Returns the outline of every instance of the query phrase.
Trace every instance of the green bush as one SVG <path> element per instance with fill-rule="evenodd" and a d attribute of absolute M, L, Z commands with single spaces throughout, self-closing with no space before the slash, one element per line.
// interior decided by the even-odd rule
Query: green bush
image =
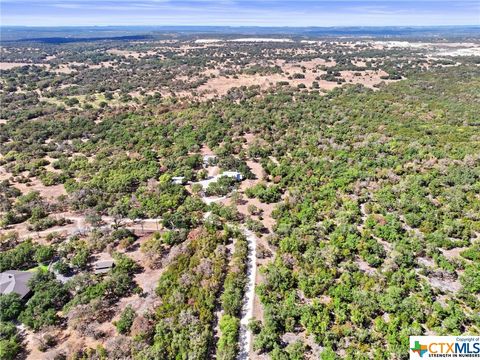
<path fill-rule="evenodd" d="M 130 329 L 136 316 L 136 313 L 131 306 L 132 305 L 128 305 L 122 313 L 121 312 L 120 318 L 115 324 L 117 331 L 121 334 L 128 334 L 130 333 Z"/>
<path fill-rule="evenodd" d="M 7 321 L 16 320 L 20 313 L 23 307 L 22 302 L 18 294 L 15 293 L 5 294 L 0 295 L 0 321 Z"/>
<path fill-rule="evenodd" d="M 216 358 L 222 360 L 231 360 L 236 359 L 237 354 L 238 350 L 238 341 L 240 322 L 238 318 L 229 315 L 225 315 L 220 319 L 219 326 L 221 335 L 218 341 L 217 347 Z"/>

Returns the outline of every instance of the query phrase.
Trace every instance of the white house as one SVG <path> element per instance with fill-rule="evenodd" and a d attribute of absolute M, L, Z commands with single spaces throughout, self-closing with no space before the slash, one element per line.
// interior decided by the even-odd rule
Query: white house
<path fill-rule="evenodd" d="M 236 180 L 236 181 L 240 181 L 244 179 L 243 178 L 242 174 L 236 171 L 225 171 L 219 176 L 224 176 L 232 178 Z"/>

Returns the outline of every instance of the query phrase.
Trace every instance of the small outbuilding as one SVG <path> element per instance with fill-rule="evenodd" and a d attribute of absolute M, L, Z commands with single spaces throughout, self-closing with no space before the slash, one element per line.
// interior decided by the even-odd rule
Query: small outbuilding
<path fill-rule="evenodd" d="M 203 166 L 206 167 L 210 166 L 217 158 L 215 155 L 204 155 L 203 158 Z"/>
<path fill-rule="evenodd" d="M 108 272 L 113 268 L 115 264 L 113 260 L 99 260 L 93 264 L 93 269 L 95 274 L 104 274 Z"/>
<path fill-rule="evenodd" d="M 34 275 L 34 272 L 24 271 L 11 270 L 0 273 L 0 294 L 7 295 L 11 293 L 15 293 L 19 295 L 22 300 L 29 295 L 31 290 L 28 284 L 30 280 Z"/>
<path fill-rule="evenodd" d="M 172 181 L 174 184 L 183 185 L 185 182 L 185 177 L 181 176 L 176 176 L 178 177 L 172 177 Z"/>

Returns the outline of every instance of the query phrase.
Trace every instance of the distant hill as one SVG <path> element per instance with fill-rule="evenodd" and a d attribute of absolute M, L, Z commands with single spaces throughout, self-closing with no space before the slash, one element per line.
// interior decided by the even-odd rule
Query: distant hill
<path fill-rule="evenodd" d="M 145 36 L 152 36 L 161 38 L 167 36 L 177 35 L 181 36 L 190 35 L 212 34 L 229 36 L 234 35 L 272 35 L 279 34 L 300 37 L 326 37 L 349 36 L 401 38 L 424 37 L 441 37 L 476 36 L 480 35 L 480 25 L 466 26 L 404 27 L 240 27 L 218 26 L 104 26 L 82 27 L 31 27 L 11 26 L 1 27 L 1 41 L 39 41 L 51 43 L 58 43 L 99 40 L 128 40 L 132 37 Z"/>

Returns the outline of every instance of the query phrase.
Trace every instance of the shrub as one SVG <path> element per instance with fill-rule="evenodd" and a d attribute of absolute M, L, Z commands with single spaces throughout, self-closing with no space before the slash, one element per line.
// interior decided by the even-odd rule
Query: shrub
<path fill-rule="evenodd" d="M 115 323 L 115 324 L 117 331 L 121 334 L 129 334 L 130 332 L 131 327 L 136 316 L 136 313 L 131 306 L 132 305 L 128 305 L 122 313 L 119 320 Z"/>

